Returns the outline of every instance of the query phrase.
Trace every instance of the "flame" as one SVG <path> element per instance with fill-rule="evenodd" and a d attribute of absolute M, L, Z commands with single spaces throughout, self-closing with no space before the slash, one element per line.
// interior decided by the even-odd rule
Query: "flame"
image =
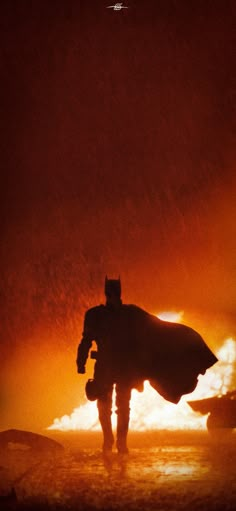
<path fill-rule="evenodd" d="M 183 315 L 183 311 L 178 312 L 174 312 L 164 311 L 155 315 L 160 319 L 164 321 L 171 322 L 176 322 L 180 323 L 182 319 Z"/>
<path fill-rule="evenodd" d="M 182 397 L 177 406 L 164 400 L 150 385 L 146 380 L 144 387 L 142 394 L 135 390 L 132 391 L 130 421 L 130 430 L 141 431 L 163 429 L 204 429 L 207 417 L 198 415 L 192 411 L 186 401 L 191 400 L 200 399 L 221 393 L 225 393 L 230 387 L 233 378 L 234 366 L 236 362 L 236 343 L 233 338 L 229 338 L 224 341 L 222 347 L 217 351 L 217 356 L 219 360 L 217 364 L 207 371 L 205 375 L 200 375 L 197 387 L 190 395 Z M 96 402 L 87 402 L 87 403 L 75 409 L 70 416 L 65 415 L 60 418 L 55 418 L 53 424 L 46 429 L 63 431 L 74 430 L 100 430 Z M 163 313 L 156 315 L 161 319 L 177 322 L 183 317 L 183 312 L 177 313 Z M 114 430 L 116 426 L 116 416 L 114 412 L 112 415 L 112 423 Z M 113 401 L 113 412 L 115 409 L 115 404 Z"/>

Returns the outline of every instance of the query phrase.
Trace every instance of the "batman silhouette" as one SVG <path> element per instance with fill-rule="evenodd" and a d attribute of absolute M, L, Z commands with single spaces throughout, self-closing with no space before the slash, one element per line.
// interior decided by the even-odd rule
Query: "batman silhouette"
<path fill-rule="evenodd" d="M 103 433 L 103 453 L 111 453 L 114 440 L 111 421 L 112 397 L 114 385 L 116 390 L 117 435 L 116 446 L 119 453 L 128 453 L 127 438 L 129 423 L 131 390 L 135 388 L 142 392 L 144 380 L 148 380 L 158 393 L 167 400 L 177 404 L 182 395 L 192 392 L 197 384 L 199 374 L 204 374 L 207 369 L 218 361 L 202 338 L 196 331 L 185 325 L 163 321 L 152 315 L 141 308 L 131 304 L 123 304 L 121 298 L 121 279 L 109 279 L 105 277 L 105 289 L 106 303 L 89 309 L 85 314 L 82 338 L 78 347 L 77 360 L 77 369 L 79 374 L 84 374 L 87 359 L 92 345 L 92 341 L 96 341 L 97 351 L 91 351 L 91 357 L 96 359 L 93 379 L 88 381 L 86 385 L 87 398 L 91 400 L 97 400 L 99 419 Z"/>

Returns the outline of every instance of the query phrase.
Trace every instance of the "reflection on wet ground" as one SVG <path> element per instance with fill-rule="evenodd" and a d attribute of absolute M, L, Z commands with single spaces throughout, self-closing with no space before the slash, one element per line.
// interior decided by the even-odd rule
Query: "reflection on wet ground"
<path fill-rule="evenodd" d="M 5 477 L 5 494 L 14 486 L 17 497 L 16 509 L 24 509 L 34 507 L 50 509 L 107 510 L 192 510 L 216 510 L 232 511 L 236 509 L 236 484 L 235 477 L 236 457 L 235 434 L 227 442 L 220 439 L 212 441 L 205 435 L 195 435 L 191 433 L 187 438 L 168 435 L 164 438 L 159 435 L 154 442 L 144 446 L 138 446 L 132 441 L 129 455 L 119 455 L 115 453 L 107 457 L 102 456 L 98 446 L 80 443 L 71 440 L 66 446 L 65 454 L 47 457 L 36 456 L 30 460 L 28 453 L 11 452 L 2 464 L 2 482 Z"/>

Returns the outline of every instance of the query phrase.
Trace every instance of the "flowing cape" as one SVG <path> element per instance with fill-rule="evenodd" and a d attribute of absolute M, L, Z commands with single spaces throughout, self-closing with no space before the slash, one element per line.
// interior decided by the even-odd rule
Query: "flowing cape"
<path fill-rule="evenodd" d="M 151 386 L 163 397 L 170 402 L 177 403 L 180 399 L 182 395 L 190 393 L 194 390 L 197 384 L 199 375 L 204 374 L 206 370 L 216 363 L 218 359 L 212 352 L 198 332 L 187 326 L 177 323 L 172 323 L 158 319 L 158 318 L 135 306 L 130 306 L 130 320 L 132 325 L 131 329 L 136 339 L 136 349 L 133 362 L 134 372 L 137 371 L 137 377 L 142 377 L 150 381 Z"/>
<path fill-rule="evenodd" d="M 98 351 L 94 377 L 99 386 L 109 380 L 114 382 L 121 381 L 127 382 L 132 388 L 142 389 L 144 380 L 148 380 L 154 389 L 167 400 L 174 403 L 178 402 L 182 395 L 190 393 L 196 388 L 199 374 L 204 374 L 207 369 L 217 362 L 217 359 L 200 335 L 190 327 L 180 324 L 163 321 L 139 307 L 134 305 L 122 304 L 118 310 L 113 310 L 103 305 L 92 308 L 87 312 L 85 322 L 85 332 L 89 339 L 97 340 Z"/>

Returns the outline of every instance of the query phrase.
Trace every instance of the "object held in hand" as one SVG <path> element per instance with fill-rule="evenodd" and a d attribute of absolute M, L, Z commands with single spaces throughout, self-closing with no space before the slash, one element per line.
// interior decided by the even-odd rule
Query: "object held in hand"
<path fill-rule="evenodd" d="M 77 368 L 77 372 L 80 374 L 85 374 L 86 370 L 85 371 L 85 366 L 78 366 Z"/>

